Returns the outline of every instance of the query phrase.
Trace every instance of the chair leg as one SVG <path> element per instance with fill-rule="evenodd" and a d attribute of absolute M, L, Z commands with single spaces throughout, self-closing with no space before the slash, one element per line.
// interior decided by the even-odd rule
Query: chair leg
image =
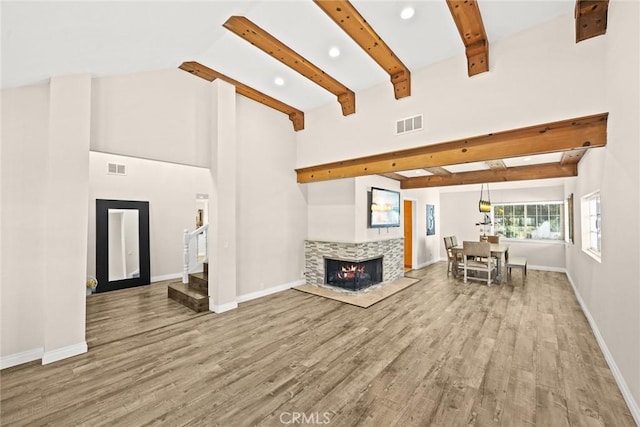
<path fill-rule="evenodd" d="M 465 265 L 464 272 L 464 278 L 463 282 L 466 283 L 467 283 L 467 269 Z"/>

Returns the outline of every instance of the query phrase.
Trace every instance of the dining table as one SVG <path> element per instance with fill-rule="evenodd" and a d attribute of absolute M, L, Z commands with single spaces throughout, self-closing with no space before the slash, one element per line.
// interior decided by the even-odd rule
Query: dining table
<path fill-rule="evenodd" d="M 490 243 L 491 256 L 497 259 L 496 271 L 496 279 L 499 283 L 502 282 L 503 277 L 502 274 L 502 265 L 508 261 L 508 257 L 509 245 L 501 243 Z M 454 267 L 453 265 L 454 276 L 457 277 L 458 267 L 457 263 L 458 255 L 463 253 L 463 246 L 459 245 L 451 248 L 452 253 L 454 256 Z"/>

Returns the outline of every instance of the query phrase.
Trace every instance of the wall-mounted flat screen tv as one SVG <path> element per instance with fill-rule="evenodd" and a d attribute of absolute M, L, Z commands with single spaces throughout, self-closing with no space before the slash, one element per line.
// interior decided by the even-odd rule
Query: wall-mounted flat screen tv
<path fill-rule="evenodd" d="M 373 228 L 396 227 L 400 227 L 400 192 L 380 188 L 372 187 L 369 205 L 369 227 Z"/>

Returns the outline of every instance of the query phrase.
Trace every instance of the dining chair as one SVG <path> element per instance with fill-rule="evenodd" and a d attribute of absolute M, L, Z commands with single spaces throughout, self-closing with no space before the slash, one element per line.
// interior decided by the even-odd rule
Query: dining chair
<path fill-rule="evenodd" d="M 467 279 L 487 281 L 487 285 L 490 286 L 495 275 L 492 278 L 492 273 L 496 268 L 496 262 L 491 256 L 491 247 L 489 242 L 481 242 L 463 241 L 463 259 L 464 283 L 467 283 Z M 469 277 L 468 272 L 473 271 L 487 273 L 487 278 L 479 276 L 477 277 Z"/>
<path fill-rule="evenodd" d="M 452 238 L 447 236 L 448 237 L 444 237 L 444 241 L 445 247 L 447 250 L 451 248 L 452 246 Z"/>
<path fill-rule="evenodd" d="M 498 244 L 500 243 L 500 236 L 494 235 L 489 235 L 488 237 L 487 235 L 487 240 L 489 243 Z"/>
<path fill-rule="evenodd" d="M 457 262 L 458 270 L 462 272 L 462 265 L 463 267 L 462 258 L 463 256 L 461 252 L 457 251 L 458 252 L 454 252 L 455 261 Z M 458 246 L 457 236 L 453 235 L 454 236 L 450 236 L 451 242 L 451 247 L 453 248 Z"/>
<path fill-rule="evenodd" d="M 444 236 L 444 243 L 448 261 L 447 270 L 447 275 L 453 271 L 454 263 L 454 258 L 453 253 L 451 249 L 452 248 L 452 244 L 451 237 L 446 236 L 445 238 Z"/>
<path fill-rule="evenodd" d="M 445 248 L 447 253 L 447 259 L 448 263 L 447 268 L 447 276 L 449 273 L 453 273 L 455 277 L 458 277 L 458 273 L 462 271 L 462 263 L 461 254 L 458 252 L 454 252 L 452 248 L 457 245 L 453 244 L 453 240 L 451 236 L 447 236 L 449 237 L 444 237 Z"/>

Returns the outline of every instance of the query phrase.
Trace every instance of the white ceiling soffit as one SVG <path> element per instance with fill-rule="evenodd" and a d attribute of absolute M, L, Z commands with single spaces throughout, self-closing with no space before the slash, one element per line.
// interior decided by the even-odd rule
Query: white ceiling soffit
<path fill-rule="evenodd" d="M 472 171 L 485 170 L 490 168 L 485 162 L 470 162 L 472 163 L 467 163 L 451 165 L 443 166 L 446 170 L 452 173 L 468 172 Z"/>
<path fill-rule="evenodd" d="M 490 192 L 493 192 L 497 190 L 510 190 L 526 188 L 553 187 L 563 187 L 566 181 L 573 178 L 553 178 L 549 179 L 527 180 L 519 181 L 497 182 L 489 183 Z M 458 185 L 441 187 L 437 187 L 439 193 L 470 192 L 477 192 L 479 199 L 481 187 L 481 184 L 470 184 L 466 185 Z M 485 183 L 484 190 L 485 196 L 487 186 Z M 495 197 L 491 199 L 495 201 Z"/>
<path fill-rule="evenodd" d="M 433 175 L 432 173 L 424 169 L 414 169 L 416 170 L 401 171 L 396 173 L 398 174 L 405 177 L 410 178 L 424 176 L 428 176 Z"/>
<path fill-rule="evenodd" d="M 46 82 L 51 76 L 90 72 L 94 76 L 106 76 L 164 69 L 176 69 L 183 61 L 196 61 L 303 111 L 334 102 L 334 96 L 222 27 L 223 23 L 233 14 L 247 17 L 355 92 L 389 81 L 389 76 L 311 1 L 243 1 L 154 1 L 91 1 L 59 2 L 1 1 L 2 70 L 2 88 Z M 413 71 L 455 55 L 464 56 L 464 49 L 445 0 L 410 2 L 416 11 L 413 19 L 406 21 L 399 18 L 400 10 L 410 3 L 402 1 L 353 0 L 353 4 L 409 69 Z M 509 35 L 565 14 L 573 15 L 574 1 L 511 1 L 480 0 L 479 5 L 490 43 Z M 328 51 L 332 45 L 342 50 L 338 58 L 329 58 Z M 286 85 L 279 87 L 273 84 L 275 77 L 282 77 Z"/>
<path fill-rule="evenodd" d="M 524 166 L 536 164 L 553 163 L 557 163 L 561 161 L 563 153 L 550 153 L 546 154 L 543 154 L 531 156 L 523 157 L 510 158 L 502 159 L 507 167 L 511 167 Z"/>

